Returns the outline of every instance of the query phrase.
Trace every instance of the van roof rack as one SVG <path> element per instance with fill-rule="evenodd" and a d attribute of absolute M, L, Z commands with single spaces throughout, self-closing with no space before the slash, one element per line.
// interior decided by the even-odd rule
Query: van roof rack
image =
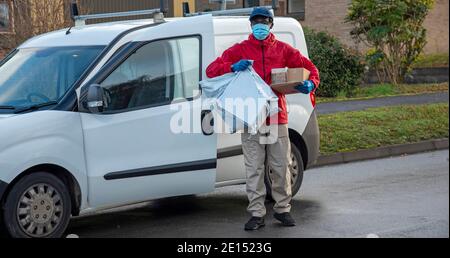
<path fill-rule="evenodd" d="M 159 23 L 164 22 L 164 14 L 167 10 L 164 7 L 164 0 L 160 0 L 160 8 L 151 9 L 145 10 L 141 10 L 121 12 L 107 13 L 103 13 L 83 15 L 79 15 L 79 10 L 76 2 L 72 2 L 70 6 L 70 11 L 72 19 L 75 23 L 75 27 L 85 25 L 87 20 L 96 19 L 108 18 L 127 17 L 132 16 L 149 15 L 153 15 L 154 21 L 155 23 Z"/>
<path fill-rule="evenodd" d="M 186 17 L 201 15 L 210 14 L 214 16 L 224 16 L 245 15 L 250 15 L 254 8 L 255 7 L 243 8 L 231 9 L 225 10 L 221 10 L 202 12 L 190 13 L 189 7 L 189 3 L 187 2 L 183 2 L 182 5 L 183 12 L 183 16 Z M 272 0 L 272 5 L 270 6 L 254 6 L 257 7 L 263 7 L 268 8 L 274 15 L 274 10 L 278 9 L 279 5 L 278 0 Z M 228 1 L 226 0 L 221 0 L 224 1 Z"/>

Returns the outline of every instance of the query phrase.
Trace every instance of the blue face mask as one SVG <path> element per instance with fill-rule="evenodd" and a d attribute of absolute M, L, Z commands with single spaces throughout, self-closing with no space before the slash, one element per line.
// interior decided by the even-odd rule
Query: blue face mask
<path fill-rule="evenodd" d="M 253 34 L 256 39 L 260 40 L 264 40 L 268 36 L 270 32 L 270 26 L 265 24 L 259 23 L 252 26 L 252 28 Z"/>

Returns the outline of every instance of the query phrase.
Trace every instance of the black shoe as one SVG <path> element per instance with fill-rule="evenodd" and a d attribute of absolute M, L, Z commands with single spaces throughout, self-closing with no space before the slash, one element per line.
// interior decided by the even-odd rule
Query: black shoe
<path fill-rule="evenodd" d="M 275 213 L 274 216 L 277 220 L 281 222 L 283 226 L 295 226 L 296 224 L 295 220 L 292 218 L 289 212 L 284 212 L 286 213 Z"/>
<path fill-rule="evenodd" d="M 264 219 L 265 218 L 259 217 L 251 217 L 249 221 L 245 224 L 245 230 L 256 230 L 260 228 L 261 227 L 265 226 Z"/>

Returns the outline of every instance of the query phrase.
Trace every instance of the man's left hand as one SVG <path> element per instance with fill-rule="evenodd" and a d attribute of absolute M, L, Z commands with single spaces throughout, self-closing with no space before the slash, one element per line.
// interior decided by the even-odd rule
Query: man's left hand
<path fill-rule="evenodd" d="M 305 94 L 309 94 L 314 88 L 315 87 L 313 82 L 309 80 L 305 80 L 303 83 L 295 87 L 298 91 Z"/>

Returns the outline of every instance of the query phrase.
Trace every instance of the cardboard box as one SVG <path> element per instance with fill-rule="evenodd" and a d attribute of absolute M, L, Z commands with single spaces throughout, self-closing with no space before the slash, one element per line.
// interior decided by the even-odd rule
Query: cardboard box
<path fill-rule="evenodd" d="M 276 91 L 285 94 L 299 93 L 294 87 L 298 85 L 309 79 L 310 72 L 304 68 L 277 68 L 272 70 L 271 75 L 272 81 L 271 88 Z"/>
<path fill-rule="evenodd" d="M 271 74 L 272 84 L 286 83 L 288 81 L 287 78 L 287 74 L 288 68 L 274 68 L 276 69 L 272 69 Z"/>

